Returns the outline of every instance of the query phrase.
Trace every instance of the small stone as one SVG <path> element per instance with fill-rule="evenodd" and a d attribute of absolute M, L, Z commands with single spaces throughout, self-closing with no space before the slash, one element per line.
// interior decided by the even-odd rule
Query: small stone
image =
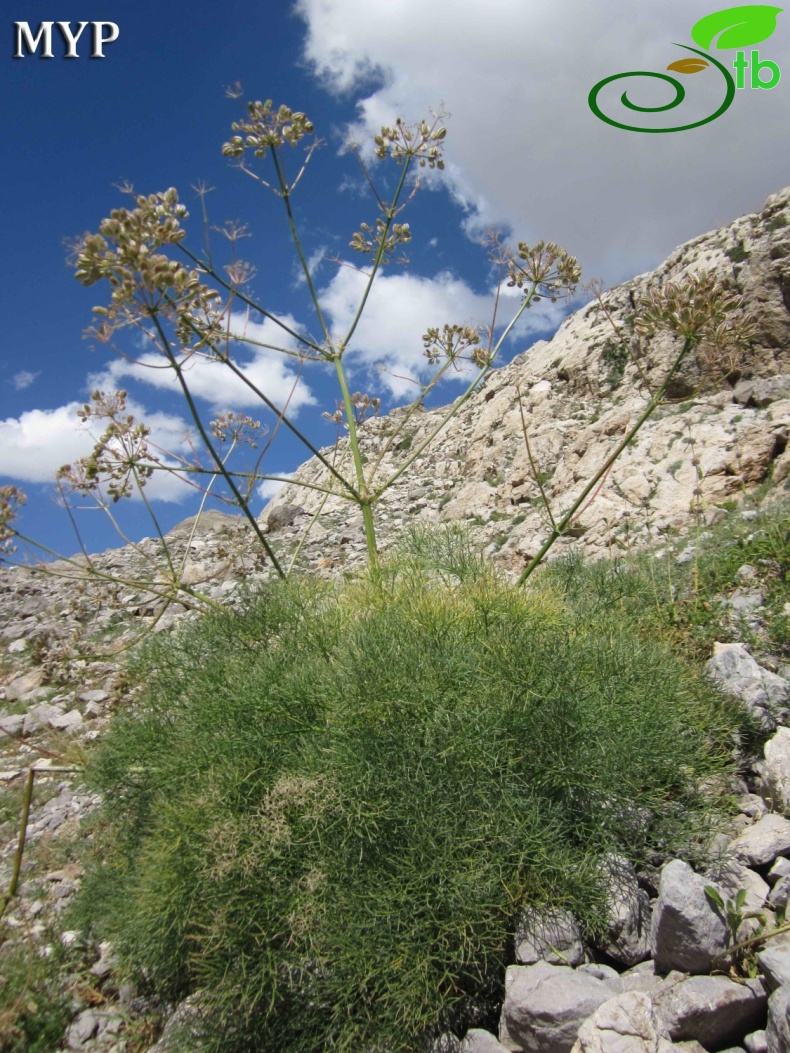
<path fill-rule="evenodd" d="M 746 1036 L 743 1041 L 743 1045 L 747 1053 L 768 1053 L 768 1044 L 765 1030 L 758 1030 Z"/>
<path fill-rule="evenodd" d="M 529 908 L 522 916 L 518 924 L 515 936 L 515 952 L 517 961 L 524 965 L 531 965 L 541 960 L 557 965 L 578 965 L 584 961 L 584 953 L 578 924 L 570 913 L 562 909 L 544 910 L 537 908 Z"/>
<path fill-rule="evenodd" d="M 117 964 L 117 959 L 113 952 L 111 943 L 105 941 L 100 944 L 99 948 L 100 954 L 99 958 L 90 969 L 91 973 L 101 979 L 103 979 L 111 973 Z"/>
<path fill-rule="evenodd" d="M 80 701 L 87 703 L 98 703 L 105 702 L 109 697 L 108 691 L 101 689 L 91 689 L 83 692 L 78 696 Z"/>
<path fill-rule="evenodd" d="M 741 795 L 738 799 L 738 807 L 740 812 L 749 817 L 758 820 L 768 812 L 768 808 L 763 798 L 757 794 L 749 793 Z"/>
<path fill-rule="evenodd" d="M 22 736 L 25 719 L 25 714 L 7 716 L 0 718 L 0 730 L 12 736 Z"/>
<path fill-rule="evenodd" d="M 744 564 L 736 571 L 734 576 L 740 585 L 753 582 L 759 579 L 759 571 L 752 565 L 748 564 Z"/>
<path fill-rule="evenodd" d="M 66 1036 L 66 1047 L 71 1050 L 80 1050 L 95 1036 L 99 1028 L 99 1019 L 92 1009 L 86 1009 L 78 1014 L 68 1029 Z"/>
<path fill-rule="evenodd" d="M 487 1031 L 480 1029 L 471 1029 L 467 1033 L 460 1047 L 462 1053 L 507 1053 L 506 1049 L 497 1039 L 494 1035 Z"/>
<path fill-rule="evenodd" d="M 785 813 L 790 812 L 790 728 L 780 726 L 772 738 L 765 743 L 764 751 L 765 759 L 765 779 L 774 807 Z"/>
<path fill-rule="evenodd" d="M 768 814 L 747 829 L 731 842 L 730 848 L 732 852 L 752 866 L 765 866 L 771 864 L 778 856 L 790 851 L 790 821 L 774 814 Z"/>
<path fill-rule="evenodd" d="M 784 877 L 790 876 L 790 859 L 781 855 L 774 862 L 767 874 L 767 880 L 769 884 L 774 884 Z"/>
<path fill-rule="evenodd" d="M 632 966 L 650 957 L 650 940 L 651 914 L 648 894 L 639 887 L 634 869 L 628 860 L 615 854 L 610 854 L 603 859 L 600 869 L 605 882 L 609 912 L 606 935 L 597 945 L 608 957 L 626 966 Z"/>
<path fill-rule="evenodd" d="M 52 717 L 49 721 L 49 726 L 56 730 L 67 731 L 72 732 L 78 730 L 82 725 L 83 721 L 82 716 L 78 710 L 74 709 L 63 714 Z"/>
<path fill-rule="evenodd" d="M 7 648 L 8 653 L 11 654 L 21 653 L 27 649 L 27 642 L 23 639 L 16 639 Z"/>
<path fill-rule="evenodd" d="M 771 991 L 790 983 L 790 933 L 784 933 L 767 940 L 757 955 L 758 964 L 765 978 L 766 986 Z"/>
<path fill-rule="evenodd" d="M 52 894 L 56 899 L 61 900 L 70 897 L 77 889 L 77 885 L 70 881 L 63 881 L 54 885 L 52 889 Z"/>

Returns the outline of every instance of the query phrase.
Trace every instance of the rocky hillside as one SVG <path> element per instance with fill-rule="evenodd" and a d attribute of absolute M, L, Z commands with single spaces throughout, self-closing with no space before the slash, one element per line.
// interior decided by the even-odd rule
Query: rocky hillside
<path fill-rule="evenodd" d="M 669 399 L 627 449 L 571 531 L 594 554 L 674 528 L 684 530 L 701 511 L 708 520 L 723 505 L 771 477 L 780 484 L 790 471 L 790 453 L 785 453 L 790 415 L 790 190 L 771 195 L 762 211 L 682 245 L 654 272 L 639 276 L 604 294 L 605 312 L 595 300 L 569 317 L 551 340 L 539 342 L 496 371 L 382 500 L 380 537 L 384 548 L 406 523 L 466 520 L 505 569 L 519 571 L 546 535 L 545 515 L 524 442 L 518 395 L 520 386 L 532 455 L 555 512 L 569 506 L 647 404 L 636 365 L 621 354 L 608 313 L 629 339 L 629 320 L 638 298 L 670 281 L 709 271 L 743 295 L 758 326 L 758 338 L 725 380 L 730 363 L 707 361 L 704 353 L 687 361 L 670 386 Z M 376 481 L 385 480 L 439 423 L 447 407 L 412 414 L 406 406 L 362 425 L 362 451 L 369 465 L 382 457 Z M 365 550 L 358 511 L 339 497 L 331 497 L 302 552 L 304 567 L 313 570 L 360 560 Z M 293 544 L 321 501 L 320 492 L 287 485 L 263 513 L 276 543 Z M 673 336 L 635 345 L 646 380 L 660 383 L 676 350 Z M 328 476 L 316 458 L 300 466 L 295 479 L 327 486 Z"/>
<path fill-rule="evenodd" d="M 661 407 L 610 471 L 554 552 L 576 544 L 595 556 L 728 516 L 733 501 L 761 486 L 781 494 L 790 471 L 790 188 L 770 197 L 763 211 L 683 245 L 656 271 L 623 284 L 570 316 L 550 341 L 539 342 L 490 377 L 382 500 L 376 525 L 383 550 L 411 523 L 463 521 L 508 573 L 519 573 L 547 534 L 546 514 L 523 436 L 519 389 L 535 468 L 556 513 L 569 506 L 646 406 L 644 380 L 655 390 L 677 350 L 669 337 L 639 344 L 630 332 L 630 317 L 640 295 L 690 274 L 708 270 L 744 295 L 759 336 L 738 363 L 717 363 L 703 353 L 686 363 Z M 186 615 L 184 606 L 167 605 L 161 589 L 163 562 L 157 541 L 147 540 L 137 546 L 109 551 L 91 560 L 95 568 L 116 581 L 80 582 L 79 561 L 51 566 L 46 576 L 33 569 L 0 569 L 0 894 L 8 888 L 14 869 L 23 791 L 32 764 L 38 771 L 20 885 L 4 916 L 9 936 L 0 941 L 0 1050 L 4 1023 L 46 1013 L 29 1000 L 10 1005 L 14 957 L 32 943 L 41 948 L 31 960 L 45 962 L 60 945 L 66 957 L 51 994 L 53 1039 L 49 1046 L 100 1053 L 146 1048 L 168 1007 L 148 1005 L 129 985 L 115 986 L 111 947 L 81 948 L 76 933 L 62 932 L 61 919 L 82 875 L 72 849 L 98 799 L 79 788 L 84 749 L 102 733 L 114 706 L 134 700 L 116 654 L 138 637 L 140 627 L 164 631 Z M 185 561 L 183 580 L 217 603 L 234 603 L 241 582 L 270 575 L 241 517 L 209 512 L 197 525 L 188 519 L 168 535 L 174 562 Z M 312 573 L 336 573 L 364 561 L 365 547 L 358 511 L 333 494 L 298 550 L 296 565 Z M 368 467 L 380 460 L 379 482 L 396 470 L 441 421 L 448 408 L 414 412 L 406 407 L 364 423 L 360 439 Z M 323 497 L 294 483 L 284 487 L 260 517 L 274 548 L 287 566 Z M 509 982 L 502 1041 L 482 1031 L 463 1047 L 470 1052 L 521 1048 L 515 999 Z M 746 676 L 740 649 L 734 677 L 763 699 L 766 672 L 755 665 Z M 295 481 L 327 484 L 322 466 L 315 458 L 299 467 Z M 766 993 L 750 993 L 750 1027 L 762 1028 Z M 611 319 L 632 342 L 641 372 L 621 352 Z M 763 819 L 764 803 L 747 800 L 741 826 Z M 778 982 L 790 1006 L 790 964 Z M 615 982 L 605 969 L 589 975 L 589 984 Z M 695 1049 L 721 1049 L 726 1036 L 718 1037 Z M 787 702 L 786 666 L 777 690 Z M 684 961 L 671 959 L 664 966 L 689 971 Z M 761 610 L 762 597 L 739 596 Z M 758 772 L 746 788 L 762 791 Z M 554 969 L 541 953 L 537 970 Z M 774 854 L 790 853 L 790 838 Z M 746 584 L 754 567 L 739 570 Z M 640 984 L 617 992 L 646 991 Z"/>

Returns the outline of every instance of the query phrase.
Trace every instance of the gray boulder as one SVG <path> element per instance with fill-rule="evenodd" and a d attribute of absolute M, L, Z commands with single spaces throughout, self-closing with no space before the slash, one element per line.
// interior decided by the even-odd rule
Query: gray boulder
<path fill-rule="evenodd" d="M 765 1030 L 768 1049 L 769 1053 L 786 1053 L 790 1048 L 790 985 L 784 985 L 772 993 L 768 1001 L 768 1018 Z"/>
<path fill-rule="evenodd" d="M 788 684 L 783 678 L 759 666 L 742 643 L 727 644 L 715 643 L 713 657 L 706 663 L 705 671 L 722 689 L 740 699 L 767 727 L 776 728 L 776 716 L 781 715 L 786 708 L 788 700 Z"/>
<path fill-rule="evenodd" d="M 267 526 L 268 532 L 273 533 L 287 526 L 292 525 L 297 518 L 304 513 L 304 509 L 300 506 L 295 504 L 284 504 L 272 509 L 267 518 Z"/>
<path fill-rule="evenodd" d="M 674 1053 L 675 1048 L 666 1029 L 658 1019 L 648 996 L 637 992 L 628 992 L 616 996 L 601 1005 L 579 1030 L 577 1040 L 572 1049 L 572 1053 Z"/>
<path fill-rule="evenodd" d="M 773 991 L 785 985 L 790 985 L 790 933 L 785 933 L 773 938 L 769 939 L 758 953 L 757 960 L 769 991 Z"/>
<path fill-rule="evenodd" d="M 729 846 L 731 852 L 751 866 L 766 866 L 772 863 L 777 857 L 790 851 L 790 821 L 780 816 L 770 813 L 754 824 L 746 828 Z"/>
<path fill-rule="evenodd" d="M 659 993 L 652 1001 L 656 1011 L 673 1040 L 696 1040 L 707 1048 L 719 1048 L 728 1043 L 737 1042 L 744 1035 L 760 1026 L 768 997 L 760 980 L 748 980 L 740 984 L 722 975 L 710 976 L 693 976 Z"/>
<path fill-rule="evenodd" d="M 790 812 L 790 728 L 780 727 L 772 738 L 764 746 L 765 764 L 765 776 L 766 790 L 769 795 L 774 808 L 785 813 Z"/>
<path fill-rule="evenodd" d="M 661 972 L 677 969 L 688 973 L 704 973 L 710 970 L 713 960 L 724 952 L 728 944 L 728 930 L 725 920 L 714 908 L 705 892 L 705 886 L 710 883 L 694 872 L 689 865 L 680 860 L 673 860 L 664 867 L 661 874 L 658 898 L 654 906 L 651 930 L 651 947 L 656 969 Z"/>
<path fill-rule="evenodd" d="M 501 1044 L 494 1035 L 487 1031 L 480 1029 L 471 1029 L 467 1033 L 461 1045 L 461 1053 L 507 1053 L 506 1047 Z"/>
<path fill-rule="evenodd" d="M 584 953 L 579 926 L 571 913 L 561 909 L 528 908 L 521 916 L 515 934 L 515 954 L 517 962 L 524 965 L 532 965 L 541 960 L 552 964 L 575 966 L 584 961 Z"/>
<path fill-rule="evenodd" d="M 623 857 L 613 854 L 606 857 L 601 866 L 601 871 L 605 881 L 609 906 L 608 928 L 605 938 L 597 943 L 598 947 L 611 958 L 629 967 L 646 960 L 650 955 L 650 933 L 651 917 L 649 897 L 646 892 L 639 888 L 633 866 Z"/>
<path fill-rule="evenodd" d="M 500 1021 L 500 1043 L 508 1050 L 516 1050 L 525 1053 L 570 1053 L 580 1027 L 613 993 L 610 984 L 566 967 L 539 962 L 529 966 L 512 966 L 507 969 L 505 984 L 505 998 Z"/>

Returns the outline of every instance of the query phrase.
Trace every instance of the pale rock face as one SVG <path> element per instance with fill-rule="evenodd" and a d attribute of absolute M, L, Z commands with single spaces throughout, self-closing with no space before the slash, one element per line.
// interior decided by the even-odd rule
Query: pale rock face
<path fill-rule="evenodd" d="M 572 1053 L 672 1053 L 675 1049 L 668 1032 L 658 1020 L 649 997 L 639 992 L 626 992 L 603 1003 L 579 1030 L 577 1040 L 572 1049 Z"/>
<path fill-rule="evenodd" d="M 562 910 L 544 911 L 537 909 L 530 909 L 523 914 L 517 927 L 515 935 L 515 947 L 516 959 L 520 964 L 529 965 L 542 961 L 557 965 L 577 966 L 584 961 L 584 953 L 578 924 L 570 913 Z"/>
<path fill-rule="evenodd" d="M 774 807 L 786 814 L 790 814 L 790 729 L 786 727 L 780 727 L 776 733 L 765 745 L 764 749 L 766 764 L 766 779 L 773 798 Z"/>
<path fill-rule="evenodd" d="M 675 379 L 671 401 L 660 407 L 605 477 L 575 521 L 578 537 L 571 542 L 595 556 L 653 537 L 668 525 L 684 530 L 720 512 L 714 507 L 763 481 L 773 466 L 778 475 L 790 471 L 790 455 L 786 449 L 790 428 L 790 190 L 773 195 L 760 214 L 745 217 L 679 247 L 655 272 L 641 275 L 603 295 L 621 331 L 628 331 L 628 319 L 640 297 L 665 283 L 710 270 L 729 287 L 743 292 L 758 329 L 757 339 L 739 358 L 732 384 L 712 374 L 698 354 Z M 645 408 L 647 390 L 633 360 L 618 377 L 606 355 L 617 342 L 601 307 L 593 300 L 568 317 L 551 340 L 541 341 L 491 373 L 480 388 L 379 503 L 389 517 L 379 531 L 386 547 L 408 523 L 451 519 L 467 522 L 484 549 L 494 541 L 495 557 L 507 572 L 519 572 L 546 536 L 547 516 L 525 447 L 516 385 L 520 388 L 533 458 L 554 511 L 570 506 Z M 379 486 L 438 425 L 448 407 L 410 412 L 405 406 L 384 417 L 367 420 L 360 430 L 361 451 L 370 465 L 382 456 L 376 482 Z M 662 334 L 639 347 L 639 364 L 648 383 L 655 389 L 678 350 L 674 336 Z M 331 496 L 322 511 L 329 543 L 360 521 L 359 511 L 339 496 Z M 295 504 L 312 516 L 323 494 L 286 484 L 267 507 L 260 520 Z M 313 458 L 299 468 L 294 478 L 320 485 L 327 481 L 324 468 Z M 321 554 L 307 541 L 304 566 L 317 570 Z M 339 560 L 347 565 L 362 561 L 365 553 L 347 548 Z M 406 497 L 416 484 L 426 489 L 419 507 Z"/>
<path fill-rule="evenodd" d="M 790 821 L 772 813 L 765 816 L 738 836 L 731 844 L 731 851 L 750 866 L 769 866 L 778 856 L 790 853 Z"/>
<path fill-rule="evenodd" d="M 570 1053 L 581 1025 L 604 1002 L 613 995 L 611 986 L 606 982 L 564 966 L 556 966 L 540 962 L 530 966 L 512 966 L 507 969 L 505 985 L 506 991 L 500 1026 L 500 1040 L 505 1049 L 525 1053 Z"/>
<path fill-rule="evenodd" d="M 662 869 L 658 899 L 654 905 L 651 935 L 651 948 L 658 971 L 676 969 L 692 973 L 707 973 L 716 956 L 724 952 L 728 944 L 728 930 L 724 919 L 713 907 L 705 892 L 705 886 L 711 883 L 695 873 L 688 864 L 680 860 L 673 860 Z"/>
<path fill-rule="evenodd" d="M 768 1021 L 765 1029 L 768 1053 L 786 1053 L 790 1046 L 790 985 L 784 985 L 773 992 L 768 1002 Z"/>
<path fill-rule="evenodd" d="M 763 1018 L 767 997 L 760 980 L 748 980 L 740 984 L 725 976 L 693 976 L 661 992 L 653 1001 L 654 1010 L 673 1040 L 697 1040 L 706 1048 L 719 1048 L 726 1043 L 737 1040 L 740 1036 L 756 1027 Z"/>

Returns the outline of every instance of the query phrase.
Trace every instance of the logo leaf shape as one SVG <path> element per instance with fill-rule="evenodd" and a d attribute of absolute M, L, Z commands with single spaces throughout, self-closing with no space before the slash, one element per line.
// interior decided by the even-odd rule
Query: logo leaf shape
<path fill-rule="evenodd" d="M 711 64 L 699 58 L 686 58 L 677 60 L 666 67 L 669 70 L 685 74 L 691 74 L 699 72 Z"/>
<path fill-rule="evenodd" d="M 721 10 L 705 16 L 694 25 L 691 32 L 692 39 L 702 48 L 710 50 L 714 37 L 718 36 L 716 49 L 742 48 L 762 42 L 772 35 L 776 27 L 777 16 L 784 9 L 766 5 L 744 5 Z"/>

